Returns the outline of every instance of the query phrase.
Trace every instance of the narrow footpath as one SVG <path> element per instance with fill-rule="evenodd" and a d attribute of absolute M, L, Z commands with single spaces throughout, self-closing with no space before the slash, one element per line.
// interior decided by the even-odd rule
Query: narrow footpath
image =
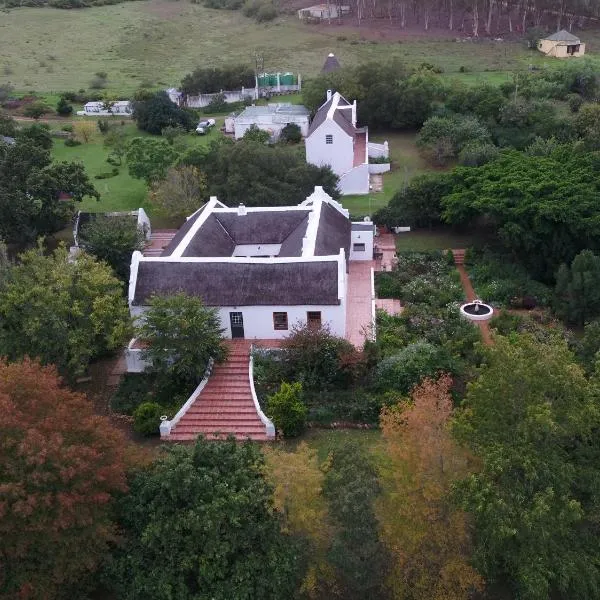
<path fill-rule="evenodd" d="M 457 271 L 458 271 L 463 289 L 465 293 L 466 300 L 470 302 L 477 299 L 477 296 L 471 283 L 467 272 L 464 266 L 465 249 L 454 249 L 452 251 Z M 493 343 L 488 321 L 480 321 L 475 323 L 480 329 L 484 344 L 491 346 Z"/>

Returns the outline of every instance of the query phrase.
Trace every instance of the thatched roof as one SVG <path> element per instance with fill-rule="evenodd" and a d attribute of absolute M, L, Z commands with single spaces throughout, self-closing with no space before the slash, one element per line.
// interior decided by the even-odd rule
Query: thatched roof
<path fill-rule="evenodd" d="M 568 42 L 576 44 L 580 43 L 580 39 L 574 35 L 567 31 L 563 29 L 545 38 L 547 40 L 551 41 Z"/>
<path fill-rule="evenodd" d="M 188 294 L 201 297 L 207 306 L 246 306 L 265 305 L 269 306 L 314 305 L 338 305 L 338 261 L 318 261 L 285 263 L 221 262 L 190 262 L 140 261 L 133 305 L 144 305 L 153 294 L 164 295 L 182 291 Z"/>
<path fill-rule="evenodd" d="M 329 204 L 323 203 L 321 208 L 321 212 L 317 234 L 315 248 L 315 255 L 320 256 L 328 256 L 339 254 L 340 248 L 344 248 L 346 258 L 348 260 L 351 240 L 351 224 L 350 220 Z"/>

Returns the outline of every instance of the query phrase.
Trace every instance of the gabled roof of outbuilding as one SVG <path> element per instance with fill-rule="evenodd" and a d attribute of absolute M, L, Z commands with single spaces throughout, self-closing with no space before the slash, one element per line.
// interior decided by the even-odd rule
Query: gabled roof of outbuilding
<path fill-rule="evenodd" d="M 562 41 L 567 42 L 580 43 L 580 39 L 578 37 L 563 29 L 553 34 L 552 34 L 545 38 L 546 40 L 555 41 Z"/>
<path fill-rule="evenodd" d="M 337 58 L 333 53 L 329 53 L 326 59 L 322 68 L 322 73 L 328 73 L 337 70 L 341 68 L 341 66 Z"/>

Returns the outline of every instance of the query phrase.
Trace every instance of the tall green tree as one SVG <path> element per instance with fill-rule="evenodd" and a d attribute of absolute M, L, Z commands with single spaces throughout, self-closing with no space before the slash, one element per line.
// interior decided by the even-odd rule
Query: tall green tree
<path fill-rule="evenodd" d="M 151 365 L 150 370 L 163 379 L 173 379 L 188 382 L 197 382 L 202 378 L 211 357 L 218 362 L 226 357 L 227 353 L 222 336 L 223 329 L 216 309 L 204 306 L 200 298 L 181 293 L 171 296 L 153 296 L 149 302 L 149 307 L 138 330 L 138 335 L 148 345 L 145 355 Z"/>
<path fill-rule="evenodd" d="M 105 262 L 112 268 L 121 281 L 128 282 L 132 253 L 137 250 L 142 251 L 145 246 L 145 233 L 130 219 L 126 218 L 98 216 L 98 218 L 89 222 L 80 233 L 80 244 L 88 253 Z"/>
<path fill-rule="evenodd" d="M 561 265 L 557 274 L 555 293 L 555 309 L 558 315 L 570 322 L 581 326 L 586 322 L 600 315 L 600 257 L 588 250 L 584 250 L 575 257 L 569 267 L 565 264 Z"/>
<path fill-rule="evenodd" d="M 155 135 L 160 135 L 163 129 L 167 127 L 180 127 L 187 131 L 193 129 L 195 122 L 193 115 L 186 110 L 180 108 L 170 100 L 166 92 L 158 92 L 149 99 L 134 102 L 134 111 L 133 116 L 139 129 Z"/>
<path fill-rule="evenodd" d="M 41 248 L 28 251 L 20 256 L 20 263 L 10 269 L 6 282 L 0 293 L 0 355 L 15 360 L 28 356 L 39 358 L 43 364 L 55 364 L 62 374 L 73 377 L 83 374 L 91 360 L 120 347 L 130 334 L 128 309 L 123 296 L 121 283 L 112 273 L 109 267 L 96 261 L 85 253 L 79 254 L 76 260 L 70 260 L 67 250 L 62 246 L 46 257 Z"/>
<path fill-rule="evenodd" d="M 473 516 L 475 527 L 475 564 L 488 581 L 501 581 L 513 588 L 516 597 L 526 600 L 545 600 L 557 592 L 566 598 L 594 599 L 598 597 L 600 586 L 600 547 L 597 542 L 600 504 L 600 446 L 598 439 L 600 413 L 595 385 L 589 383 L 563 341 L 540 343 L 530 336 L 498 338 L 495 346 L 486 350 L 486 361 L 478 379 L 470 385 L 454 427 L 455 436 L 480 460 L 480 469 L 457 485 L 456 492 L 460 505 Z"/>
<path fill-rule="evenodd" d="M 338 597 L 350 600 L 367 600 L 373 598 L 383 599 L 387 597 L 384 584 L 389 566 L 389 557 L 383 545 L 380 541 L 378 532 L 379 526 L 374 510 L 374 503 L 380 491 L 377 473 L 362 447 L 355 443 L 347 443 L 332 452 L 327 463 L 323 487 L 323 493 L 329 504 L 330 517 L 336 528 L 329 551 L 329 559 L 337 572 Z"/>
<path fill-rule="evenodd" d="M 132 177 L 145 180 L 148 185 L 164 180 L 170 167 L 174 164 L 178 157 L 178 152 L 164 139 L 155 139 L 148 137 L 136 137 L 131 140 L 127 149 L 126 156 L 129 172 Z"/>
<path fill-rule="evenodd" d="M 259 447 L 249 442 L 240 445 L 234 440 L 208 442 L 200 438 L 194 447 L 178 446 L 170 447 L 150 468 L 136 476 L 131 482 L 130 494 L 123 499 L 119 512 L 123 538 L 110 570 L 110 578 L 121 600 L 136 600 L 140 598 L 194 600 L 278 600 L 296 597 L 304 564 L 301 551 L 294 539 L 282 533 L 280 518 L 273 508 L 273 491 L 264 478 L 264 460 Z"/>

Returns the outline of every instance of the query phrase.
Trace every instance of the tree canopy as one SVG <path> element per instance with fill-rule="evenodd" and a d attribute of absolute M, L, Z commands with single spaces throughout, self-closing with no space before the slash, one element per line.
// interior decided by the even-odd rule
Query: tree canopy
<path fill-rule="evenodd" d="M 19 264 L 10 268 L 4 285 L 0 292 L 0 355 L 15 360 L 26 356 L 37 357 L 45 364 L 55 364 L 61 373 L 73 377 L 83 373 L 91 360 L 120 347 L 129 335 L 129 314 L 122 290 L 122 284 L 113 274 L 108 266 L 97 262 L 89 255 L 80 252 L 76 260 L 70 260 L 67 250 L 62 245 L 49 256 L 44 256 L 41 248 L 30 250 L 21 255 Z"/>
<path fill-rule="evenodd" d="M 129 494 L 120 504 L 119 519 L 123 534 L 123 542 L 117 551 L 111 570 L 111 579 L 121 600 L 132 600 L 149 597 L 158 600 L 209 600 L 277 600 L 295 597 L 305 565 L 301 549 L 292 537 L 282 533 L 279 516 L 273 509 L 271 488 L 264 479 L 264 461 L 260 449 L 250 442 L 240 444 L 233 440 L 221 442 L 208 442 L 200 438 L 194 447 L 172 446 L 147 470 L 140 473 L 131 481 Z"/>
<path fill-rule="evenodd" d="M 600 587 L 600 553 L 598 543 L 598 529 L 600 480 L 598 431 L 600 414 L 594 385 L 588 382 L 563 341 L 537 342 L 531 335 L 509 338 L 497 337 L 495 346 L 486 350 L 486 361 L 477 380 L 470 384 L 461 410 L 455 420 L 454 435 L 481 461 L 480 469 L 456 485 L 457 497 L 462 507 L 472 515 L 475 523 L 475 563 L 487 580 L 507 582 L 518 597 L 527 600 L 548 599 L 555 590 L 565 597 L 588 599 L 597 598 Z"/>
<path fill-rule="evenodd" d="M 227 90 L 237 90 L 243 87 L 252 89 L 255 85 L 255 78 L 253 70 L 249 67 L 245 65 L 228 65 L 230 66 L 218 67 L 197 68 L 191 73 L 186 75 L 181 82 L 181 90 L 184 94 L 193 95 L 215 93 Z"/>
<path fill-rule="evenodd" d="M 83 597 L 88 577 L 108 555 L 110 545 L 116 540 L 117 532 L 112 520 L 112 496 L 126 491 L 126 443 L 123 435 L 111 426 L 106 418 L 94 415 L 91 404 L 86 398 L 63 387 L 53 367 L 42 367 L 37 363 L 26 359 L 22 362 L 10 364 L 0 360 L 0 409 L 3 416 L 0 422 L 0 476 L 1 484 L 0 521 L 0 597 L 4 599 L 21 598 L 31 600 L 43 600 L 67 597 Z"/>
<path fill-rule="evenodd" d="M 170 100 L 170 99 L 165 91 L 158 92 L 148 99 L 135 102 L 133 115 L 139 129 L 146 132 L 157 135 L 161 134 L 162 130 L 167 127 L 180 127 L 187 131 L 193 129 L 195 125 L 195 120 L 191 112 L 180 108 Z"/>
<path fill-rule="evenodd" d="M 175 162 L 179 156 L 177 151 L 169 144 L 167 140 L 161 138 L 155 139 L 148 137 L 136 137 L 130 141 L 127 149 L 126 156 L 129 172 L 132 177 L 145 180 L 149 186 L 166 178 L 169 169 Z"/>
<path fill-rule="evenodd" d="M 338 177 L 327 167 L 319 167 L 306 163 L 302 147 L 276 146 L 271 147 L 261 143 L 243 140 L 236 143 L 226 140 L 211 143 L 207 151 L 202 152 L 192 151 L 182 157 L 181 163 L 197 166 L 206 175 L 209 195 L 215 195 L 222 202 L 230 206 L 237 206 L 240 202 L 250 206 L 273 206 L 298 204 L 314 191 L 315 186 L 320 185 L 334 198 L 340 197 L 337 189 Z"/>
<path fill-rule="evenodd" d="M 587 248 L 595 252 L 600 251 L 600 224 L 597 199 L 600 188 L 600 156 L 596 153 L 577 153 L 569 146 L 562 146 L 547 156 L 533 156 L 513 151 L 505 151 L 496 160 L 477 168 L 458 167 L 451 173 L 451 191 L 442 198 L 442 219 L 453 225 L 474 225 L 483 219 L 496 230 L 502 242 L 529 270 L 536 278 L 552 279 L 561 262 L 570 263 L 578 252 Z"/>

